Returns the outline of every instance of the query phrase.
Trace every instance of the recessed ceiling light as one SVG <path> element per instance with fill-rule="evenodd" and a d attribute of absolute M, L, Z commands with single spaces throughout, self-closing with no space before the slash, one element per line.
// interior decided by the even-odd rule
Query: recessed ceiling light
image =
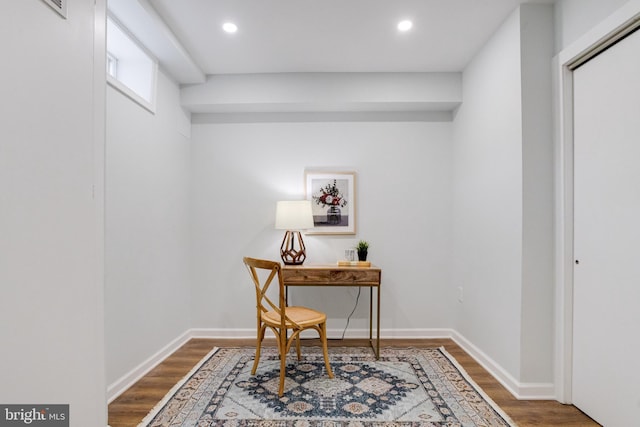
<path fill-rule="evenodd" d="M 225 32 L 229 33 L 233 33 L 237 32 L 238 28 L 236 24 L 229 22 L 225 22 L 222 27 Z"/>
<path fill-rule="evenodd" d="M 398 30 L 404 32 L 408 31 L 412 28 L 413 24 L 412 21 L 408 20 L 404 20 L 400 22 L 399 22 L 397 26 Z"/>

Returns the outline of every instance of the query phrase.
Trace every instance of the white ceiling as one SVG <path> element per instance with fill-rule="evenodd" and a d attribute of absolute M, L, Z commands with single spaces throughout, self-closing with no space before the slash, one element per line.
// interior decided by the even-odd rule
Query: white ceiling
<path fill-rule="evenodd" d="M 109 9 L 163 62 L 176 61 L 168 58 L 170 49 L 195 71 L 190 77 L 176 78 L 183 83 L 202 79 L 202 75 L 242 73 L 311 72 L 408 72 L 461 71 L 506 17 L 523 2 L 552 3 L 551 0 L 176 0 L 109 0 Z M 396 23 L 404 18 L 414 22 L 413 29 L 406 33 L 398 33 Z M 232 21 L 238 25 L 239 31 L 231 36 L 220 28 L 225 21 Z M 148 16 L 140 17 L 142 9 Z"/>

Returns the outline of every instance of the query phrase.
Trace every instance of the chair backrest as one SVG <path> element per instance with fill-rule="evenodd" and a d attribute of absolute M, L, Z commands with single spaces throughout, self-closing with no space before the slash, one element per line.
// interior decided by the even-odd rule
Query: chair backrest
<path fill-rule="evenodd" d="M 244 256 L 243 261 L 249 272 L 254 284 L 256 293 L 256 303 L 258 319 L 260 319 L 261 314 L 272 310 L 280 314 L 281 328 L 285 328 L 285 320 L 292 322 L 286 315 L 286 303 L 285 298 L 284 285 L 281 274 L 281 263 L 274 261 L 245 257 Z M 278 291 L 278 304 L 274 303 L 267 295 L 267 291 L 275 279 L 277 279 Z M 258 270 L 264 270 L 266 274 L 260 275 Z M 266 276 L 263 281 L 261 281 L 262 276 Z"/>

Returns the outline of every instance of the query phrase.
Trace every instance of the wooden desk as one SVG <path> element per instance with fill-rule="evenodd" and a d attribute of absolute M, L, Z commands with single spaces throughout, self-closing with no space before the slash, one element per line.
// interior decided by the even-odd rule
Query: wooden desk
<path fill-rule="evenodd" d="M 376 354 L 377 359 L 380 355 L 380 303 L 381 269 L 375 266 L 366 267 L 327 265 L 284 265 L 282 269 L 282 276 L 285 287 L 294 286 L 346 286 L 369 287 L 370 291 L 369 324 L 369 341 Z M 376 300 L 377 304 L 376 313 L 376 334 L 375 345 L 373 339 L 373 289 L 377 288 L 377 293 Z"/>

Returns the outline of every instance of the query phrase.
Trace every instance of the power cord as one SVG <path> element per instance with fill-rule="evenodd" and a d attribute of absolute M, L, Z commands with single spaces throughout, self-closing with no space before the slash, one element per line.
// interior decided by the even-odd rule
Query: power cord
<path fill-rule="evenodd" d="M 363 287 L 358 287 L 358 292 L 355 303 L 353 309 L 349 315 L 347 319 L 347 321 L 346 325 L 342 334 L 341 340 L 344 340 L 345 334 L 350 322 L 350 320 L 356 309 L 358 304 L 362 288 Z"/>

